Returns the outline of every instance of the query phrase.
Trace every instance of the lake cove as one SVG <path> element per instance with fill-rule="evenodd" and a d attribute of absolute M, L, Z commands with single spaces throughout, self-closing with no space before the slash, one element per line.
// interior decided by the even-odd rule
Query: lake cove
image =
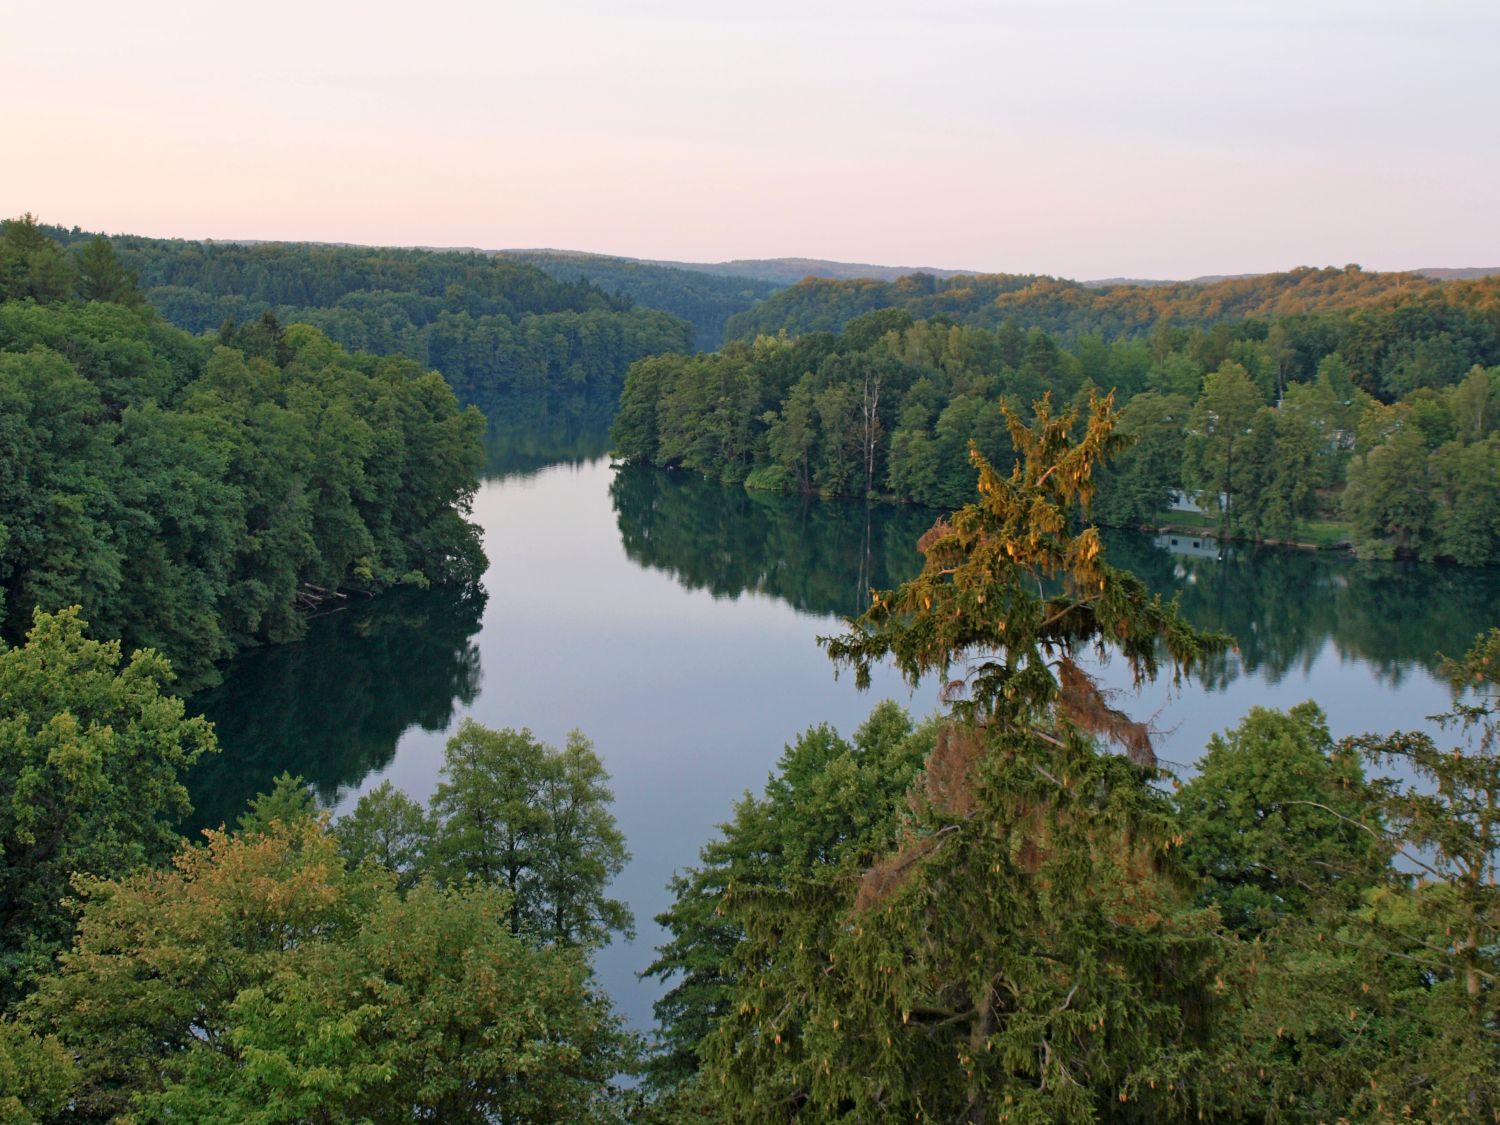
<path fill-rule="evenodd" d="M 786 743 L 821 721 L 850 734 L 880 698 L 894 698 L 920 716 L 936 709 L 936 684 L 911 692 L 888 670 L 863 694 L 848 675 L 838 679 L 815 641 L 862 608 L 869 588 L 895 585 L 917 570 L 916 538 L 933 522 L 932 510 L 749 493 L 682 473 L 612 466 L 571 438 L 563 460 L 549 465 L 543 450 L 503 459 L 474 500 L 490 563 L 483 597 L 432 591 L 397 591 L 312 621 L 303 641 L 250 652 L 228 667 L 223 685 L 190 701 L 216 723 L 225 752 L 190 779 L 198 824 L 232 823 L 247 800 L 284 769 L 305 776 L 339 813 L 384 779 L 424 801 L 435 787 L 445 738 L 466 717 L 492 727 L 524 727 L 558 747 L 575 727 L 588 735 L 612 776 L 614 811 L 633 858 L 612 890 L 634 909 L 639 937 L 607 947 L 596 959 L 601 979 L 633 1026 L 648 1028 L 658 984 L 636 980 L 663 935 L 651 919 L 671 901 L 666 885 L 673 871 L 689 864 L 746 789 L 759 791 Z M 1179 594 L 1190 621 L 1234 634 L 1239 648 L 1206 671 L 1206 683 L 1149 686 L 1128 708 L 1158 727 L 1157 753 L 1175 768 L 1189 769 L 1211 734 L 1237 724 L 1252 705 L 1285 708 L 1312 697 L 1326 710 L 1334 736 L 1417 727 L 1448 705 L 1447 693 L 1432 675 L 1437 651 L 1461 656 L 1477 632 L 1500 616 L 1500 571 L 1358 561 L 1341 554 L 1272 550 L 1199 553 L 1132 533 L 1107 532 L 1107 555 L 1168 596 Z M 1127 688 L 1117 661 L 1102 673 L 1111 687 Z"/>

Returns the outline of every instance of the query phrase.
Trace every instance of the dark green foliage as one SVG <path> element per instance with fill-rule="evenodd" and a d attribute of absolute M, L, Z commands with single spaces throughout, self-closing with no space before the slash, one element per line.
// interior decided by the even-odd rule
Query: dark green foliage
<path fill-rule="evenodd" d="M 1089 734 L 1122 742 L 1139 762 L 1150 753 L 1144 728 L 1111 706 L 1071 656 L 1108 638 L 1148 678 L 1161 658 L 1195 669 L 1222 658 L 1222 639 L 1201 634 L 1103 563 L 1095 530 L 1075 531 L 1065 514 L 1091 495 L 1093 465 L 1114 444 L 1111 411 L 1096 403 L 1084 428 L 1040 403 L 1035 426 L 1011 425 L 1020 460 L 1007 480 L 976 453 L 981 498 L 924 537 L 925 571 L 895 591 L 875 592 L 872 608 L 829 648 L 858 671 L 889 654 L 910 679 L 962 662 L 967 674 L 947 687 L 956 715 L 938 728 L 916 777 L 893 765 L 879 779 L 911 785 L 845 783 L 859 757 L 816 730 L 785 755 L 762 800 L 746 800 L 697 868 L 675 879 L 676 905 L 661 918 L 674 934 L 652 971 L 674 983 L 661 1005 L 656 1114 L 714 1121 L 1279 1121 L 1488 1119 L 1500 1073 L 1495 1003 L 1496 734 L 1492 694 L 1500 659 L 1500 631 L 1448 669 L 1456 689 L 1480 692 L 1445 718 L 1470 733 L 1470 747 L 1446 752 L 1420 734 L 1331 743 L 1321 711 L 1307 703 L 1285 714 L 1257 710 L 1210 752 L 1175 804 L 1153 784 L 1159 774 L 1099 748 Z M 1360 757 L 1416 780 L 1364 780 Z M 862 809 L 868 835 L 839 818 L 844 808 Z"/>
<path fill-rule="evenodd" d="M 1189 419 L 1184 464 L 1185 483 L 1210 498 L 1218 498 L 1206 506 L 1221 512 L 1221 528 L 1227 532 L 1233 517 L 1238 496 L 1247 490 L 1235 480 L 1235 452 L 1243 452 L 1253 433 L 1252 425 L 1264 403 L 1263 396 L 1242 365 L 1226 360 L 1218 369 L 1205 377 L 1202 392 L 1196 401 Z M 1262 426 L 1262 441 L 1273 440 L 1273 430 Z M 1263 450 L 1262 466 L 1269 465 L 1269 450 Z M 1264 480 L 1253 482 L 1264 487 Z"/>
<path fill-rule="evenodd" d="M 688 327 L 672 315 L 647 308 L 618 312 L 597 310 L 522 315 L 517 319 L 444 312 L 428 326 L 403 334 L 392 348 L 440 371 L 463 401 L 480 405 L 488 415 L 499 418 L 517 412 L 569 417 L 582 415 L 617 400 L 627 367 L 641 357 L 688 350 Z M 340 326 L 334 317 L 298 313 L 300 318 L 337 331 Z"/>
<path fill-rule="evenodd" d="M 1418 431 L 1405 428 L 1356 459 L 1350 469 L 1350 484 L 1343 500 L 1343 511 L 1350 524 L 1352 536 L 1362 556 L 1389 558 L 1398 553 L 1418 554 L 1428 548 L 1434 512 L 1432 490 L 1427 479 L 1428 452 Z"/>
<path fill-rule="evenodd" d="M 1285 713 L 1256 708 L 1227 736 L 1213 736 L 1194 778 L 1183 786 L 1177 801 L 1186 842 L 1180 857 L 1185 868 L 1203 880 L 1205 900 L 1218 906 L 1226 922 L 1242 932 L 1254 934 L 1289 918 L 1304 918 L 1320 910 L 1347 911 L 1359 902 L 1361 893 L 1380 880 L 1390 857 L 1379 836 L 1379 818 L 1371 820 L 1370 797 L 1358 759 L 1348 752 L 1336 752 L 1322 712 L 1310 701 Z"/>
<path fill-rule="evenodd" d="M 667 355 L 650 358 L 631 368 L 638 385 L 622 393 L 620 412 L 611 431 L 611 443 L 623 458 L 644 459 L 663 466 L 681 466 L 732 481 L 743 480 L 752 465 L 755 451 L 753 421 L 759 416 L 759 390 L 746 349 L 738 348 L 720 354 L 692 356 Z"/>
<path fill-rule="evenodd" d="M 1492 497 L 1500 494 L 1489 436 L 1494 430 L 1495 375 L 1479 365 L 1500 363 L 1500 285 L 1493 279 L 1447 283 L 1350 269 L 1309 270 L 1201 285 L 1088 287 L 1038 278 L 904 278 L 894 282 L 808 280 L 763 302 L 729 327 L 754 342 L 693 364 L 643 365 L 627 379 L 614 448 L 627 459 L 682 467 L 760 488 L 855 496 L 874 493 L 942 508 L 955 508 L 966 498 L 968 442 L 1003 468 L 1014 455 L 986 405 L 998 394 L 1020 409 L 1047 392 L 1066 402 L 1090 387 L 1115 389 L 1127 414 L 1123 431 L 1139 436 L 1144 448 L 1103 473 L 1096 519 L 1126 525 L 1174 520 L 1168 498 L 1181 491 L 1219 519 L 1219 536 L 1280 541 L 1337 536 L 1307 522 L 1337 520 L 1346 473 L 1357 484 L 1341 508 L 1356 546 L 1367 555 L 1417 554 L 1475 564 L 1500 559 Z M 1367 426 L 1360 421 L 1373 399 L 1398 403 L 1404 423 Z M 1432 464 L 1417 466 L 1412 436 L 1397 457 L 1380 451 L 1404 427 L 1417 432 Z M 1130 409 L 1145 390 L 1165 398 Z"/>
<path fill-rule="evenodd" d="M 1150 769 L 1099 751 L 1083 731 L 1117 738 L 1138 761 L 1151 759 L 1145 730 L 1111 707 L 1070 657 L 1080 647 L 1116 643 L 1142 678 L 1156 674 L 1160 646 L 1175 670 L 1190 668 L 1222 641 L 1196 633 L 1133 578 L 1103 564 L 1095 530 L 1071 534 L 1068 515 L 1093 495 L 1093 467 L 1116 443 L 1111 405 L 1095 400 L 1079 437 L 1070 414 L 1056 419 L 1044 398 L 1033 426 L 1008 418 L 1020 461 L 1005 479 L 975 450 L 980 498 L 924 537 L 924 572 L 897 590 L 874 592 L 871 609 L 827 645 L 836 661 L 853 665 L 864 685 L 872 662 L 891 655 L 909 680 L 966 661 L 969 692 L 926 750 L 923 772 L 897 800 L 906 771 L 892 771 L 858 806 L 870 810 L 868 835 L 841 827 L 838 801 L 800 779 L 812 758 L 820 783 L 838 776 L 805 739 L 769 785 L 765 805 L 748 802 L 702 870 L 678 881 L 679 906 L 664 917 L 677 937 L 658 967 L 684 974 L 663 1010 L 668 1048 L 661 1075 L 689 1105 L 702 1098 L 733 1121 L 842 1120 L 994 1121 L 1186 1120 L 1216 1108 L 1214 1020 L 1226 997 L 1216 914 L 1197 908 L 1171 876 L 1172 819 Z"/>
<path fill-rule="evenodd" d="M 663 1036 L 649 1069 L 653 1089 L 666 1092 L 689 1082 L 699 1069 L 699 1044 L 730 1013 L 740 985 L 739 944 L 745 936 L 744 923 L 727 908 L 730 896 L 745 892 L 785 893 L 811 878 L 847 878 L 896 843 L 906 791 L 934 744 L 936 724 L 917 726 L 892 702 L 879 704 L 849 742 L 825 725 L 808 731 L 784 751 L 762 797 L 745 796 L 718 838 L 702 849 L 699 865 L 673 878 L 674 905 L 656 920 L 673 934 L 644 975 L 658 977 L 671 986 L 654 1007 Z"/>
<path fill-rule="evenodd" d="M 1416 555 L 1449 559 L 1470 565 L 1500 561 L 1500 422 L 1493 404 L 1500 401 L 1500 369 L 1474 367 L 1463 381 L 1440 392 L 1420 390 L 1390 407 L 1372 406 L 1361 419 L 1358 447 L 1349 468 L 1349 486 L 1342 500 L 1356 548 L 1365 556 Z"/>
<path fill-rule="evenodd" d="M 213 665 L 249 642 L 295 638 L 304 626 L 296 604 L 310 605 L 340 586 L 372 591 L 399 583 L 474 584 L 485 566 L 476 529 L 464 519 L 482 455 L 482 419 L 475 410 L 460 412 L 442 379 L 407 360 L 349 355 L 312 327 L 284 328 L 271 316 L 227 337 L 237 346 L 212 346 L 166 326 L 150 312 L 109 301 L 40 303 L 12 300 L 0 304 L 0 504 L 6 532 L 0 545 L 0 590 L 5 591 L 0 635 L 17 639 L 33 609 L 79 604 L 101 634 L 121 637 L 126 646 L 158 648 L 191 685 L 212 680 Z"/>
<path fill-rule="evenodd" d="M 1191 403 L 1187 396 L 1149 391 L 1130 399 L 1121 410 L 1120 431 L 1133 441 L 1100 471 L 1100 493 L 1095 513 L 1102 523 L 1118 526 L 1152 525 L 1159 523 L 1181 481 L 1186 428 Z"/>
<path fill-rule="evenodd" d="M 403 889 L 424 878 L 452 888 L 477 883 L 505 891 L 506 921 L 511 932 L 541 944 L 594 947 L 633 932 L 633 918 L 627 907 L 604 892 L 630 858 L 612 814 L 608 776 L 588 740 L 575 730 L 561 751 L 536 740 L 528 730 L 490 730 L 468 719 L 447 744 L 441 781 L 428 810 L 385 784 L 368 793 L 334 828 L 342 852 L 351 862 L 371 861 L 395 873 Z"/>
<path fill-rule="evenodd" d="M 1492 434 L 1482 440 L 1466 445 L 1456 440 L 1442 444 L 1429 458 L 1428 470 L 1436 501 L 1433 516 L 1433 543 L 1429 554 L 1469 565 L 1500 561 L 1500 436 Z"/>
<path fill-rule="evenodd" d="M 1335 756 L 1346 771 L 1358 756 L 1373 766 L 1395 767 L 1399 776 L 1377 778 L 1351 800 L 1348 792 L 1308 798 L 1301 816 L 1323 813 L 1323 826 L 1281 836 L 1281 856 L 1268 856 L 1275 834 L 1255 829 L 1240 864 L 1245 873 L 1260 862 L 1311 873 L 1309 859 L 1332 874 L 1362 851 L 1397 855 L 1394 865 L 1355 875 L 1352 887 L 1334 879 L 1308 880 L 1301 888 L 1308 900 L 1247 951 L 1253 979 L 1238 1027 L 1243 1089 L 1269 1120 L 1478 1121 L 1500 1113 L 1500 1054 L 1494 1039 L 1500 1023 L 1500 933 L 1496 865 L 1500 850 L 1495 810 L 1500 798 L 1495 692 L 1500 664 L 1500 630 L 1481 635 L 1465 658 L 1445 665 L 1454 693 L 1454 710 L 1438 719 L 1464 737 L 1460 745 L 1444 749 L 1425 733 L 1369 735 L 1341 742 Z M 1266 804 L 1265 828 L 1288 810 L 1284 797 Z M 1233 789 L 1216 800 L 1231 811 L 1248 803 Z"/>
<path fill-rule="evenodd" d="M 78 296 L 85 301 L 102 301 L 137 307 L 145 303 L 145 298 L 140 288 L 138 276 L 122 264 L 108 239 L 100 236 L 87 243 L 75 256 L 76 261 Z"/>
<path fill-rule="evenodd" d="M 194 334 L 221 330 L 221 342 L 274 362 L 278 359 L 254 341 L 257 326 L 268 313 L 281 324 L 309 323 L 346 348 L 407 357 L 442 373 L 462 402 L 477 404 L 494 416 L 518 411 L 568 417 L 617 399 L 625 370 L 636 359 L 661 352 L 689 350 L 693 331 L 684 321 L 657 308 L 632 308 L 630 299 L 610 295 L 573 275 L 561 282 L 522 261 L 480 253 L 290 244 L 234 244 L 117 236 L 109 243 L 120 270 L 138 275 L 146 297 L 169 322 Z M 54 238 L 92 246 L 83 232 L 46 228 Z"/>
<path fill-rule="evenodd" d="M 119 643 L 89 640 L 76 607 L 53 615 L 37 612 L 24 645 L 6 650 L 0 642 L 0 896 L 0 1010 L 8 1006 L 67 943 L 74 927 L 63 903 L 75 875 L 107 876 L 166 859 L 178 842 L 172 825 L 190 809 L 181 776 L 200 755 L 217 750 L 211 727 L 201 718 L 186 718 L 182 702 L 164 693 L 172 677 L 167 662 L 154 652 L 140 650 L 124 662 Z"/>
<path fill-rule="evenodd" d="M 1500 628 L 1478 636 L 1468 654 L 1445 665 L 1454 696 L 1453 710 L 1437 719 L 1464 738 L 1459 746 L 1444 749 L 1423 733 L 1400 733 L 1349 740 L 1348 746 L 1378 764 L 1397 766 L 1401 779 L 1381 779 L 1376 802 L 1409 875 L 1398 880 L 1399 900 L 1377 903 L 1362 936 L 1380 956 L 1404 959 L 1418 969 L 1394 1001 L 1424 1032 L 1408 1053 L 1392 1057 L 1376 1070 L 1371 1087 L 1384 1098 L 1431 1107 L 1433 1119 L 1482 1118 L 1500 1114 L 1500 936 L 1500 743 Z"/>
<path fill-rule="evenodd" d="M 991 335 L 935 322 L 913 324 L 900 310 L 886 310 L 855 320 L 840 337 L 763 338 L 750 345 L 732 344 L 716 355 L 651 358 L 635 365 L 627 377 L 611 439 L 617 455 L 630 460 L 688 468 L 707 475 L 773 490 L 859 496 L 888 493 L 930 504 L 959 503 L 971 487 L 966 450 L 971 439 L 1000 461 L 1011 454 L 1005 427 L 989 403 L 1006 379 L 998 368 L 996 341 Z M 1058 385 L 1069 382 L 1068 365 L 1058 360 Z"/>
<path fill-rule="evenodd" d="M 701 1083 L 737 1121 L 1188 1121 L 1217 1108 L 1212 1032 L 1225 989 L 1215 978 L 1221 960 L 1212 912 L 1195 910 L 1159 869 L 1171 845 L 1168 809 L 1140 772 L 1123 758 L 1103 755 L 1065 729 L 1033 736 L 954 729 L 944 732 L 913 795 L 902 847 L 857 878 L 830 872 L 772 891 L 735 886 L 727 897 L 726 914 L 747 928 L 733 961 L 740 978 L 728 1012 L 702 1047 L 706 1065 Z"/>
<path fill-rule="evenodd" d="M 264 833 L 272 830 L 276 824 L 290 825 L 312 818 L 318 813 L 316 799 L 303 779 L 284 772 L 274 779 L 272 789 L 249 800 L 247 811 L 238 818 L 237 829 L 240 834 Z"/>
<path fill-rule="evenodd" d="M 38 225 L 34 216 L 29 213 L 0 222 L 0 301 L 28 301 L 46 304 L 71 297 L 76 280 L 75 267 L 62 250 Z"/>
<path fill-rule="evenodd" d="M 725 340 L 725 324 L 730 317 L 783 288 L 785 283 L 746 276 L 718 275 L 700 270 L 676 268 L 663 264 L 589 254 L 541 251 L 506 251 L 503 258 L 528 263 L 560 281 L 582 281 L 640 306 L 667 311 L 690 323 L 693 330 L 692 346 L 699 350 L 716 350 Z"/>
<path fill-rule="evenodd" d="M 759 336 L 752 345 L 732 343 L 716 356 L 654 358 L 637 364 L 628 375 L 612 437 L 616 454 L 633 461 L 684 468 L 758 489 L 852 496 L 878 495 L 952 510 L 967 498 L 969 442 L 1003 470 L 1016 456 L 992 403 L 997 396 L 1017 411 L 1049 392 L 1057 402 L 1080 402 L 1096 388 L 1114 388 L 1122 405 L 1122 431 L 1140 443 L 1101 471 L 1096 520 L 1125 526 L 1200 523 L 1198 513 L 1180 516 L 1179 498 L 1217 518 L 1219 537 L 1331 543 L 1340 532 L 1325 525 L 1343 515 L 1354 544 L 1367 555 L 1416 554 L 1474 564 L 1500 560 L 1493 441 L 1500 366 L 1428 381 L 1386 407 L 1356 384 L 1392 398 L 1384 377 L 1358 343 L 1368 331 L 1411 343 L 1434 323 L 1395 304 L 1358 312 L 1219 323 L 1210 329 L 1174 329 L 1160 319 L 1149 340 L 1082 334 L 1069 352 L 1040 329 L 1026 334 L 1010 319 L 993 332 L 936 318 L 914 322 L 907 307 L 876 308 L 849 319 L 840 335 Z M 1470 292 L 1462 315 L 1494 319 L 1498 303 L 1483 289 Z M 1473 355 L 1500 359 L 1499 343 L 1470 348 Z"/>
<path fill-rule="evenodd" d="M 397 889 L 409 891 L 427 872 L 436 826 L 433 818 L 423 806 L 385 781 L 362 797 L 352 812 L 338 820 L 333 827 L 341 852 L 349 863 L 372 862 L 397 875 Z"/>

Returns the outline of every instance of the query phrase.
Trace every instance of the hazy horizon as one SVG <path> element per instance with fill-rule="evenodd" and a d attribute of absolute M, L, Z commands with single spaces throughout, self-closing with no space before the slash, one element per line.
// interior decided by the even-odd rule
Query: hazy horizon
<path fill-rule="evenodd" d="M 1475 2 L 1218 5 L 1155 0 L 1124 6 L 1091 0 L 1046 4 L 938 0 L 917 12 L 889 2 L 720 6 L 658 0 L 628 7 L 587 0 L 545 8 L 448 0 L 413 21 L 408 8 L 382 1 L 359 10 L 275 0 L 239 21 L 179 0 L 122 6 L 90 2 L 12 9 L 0 55 L 0 90 L 15 111 L 0 121 L 8 168 L 0 188 L 0 213 L 31 211 L 47 222 L 159 237 L 501 248 L 550 247 L 647 259 L 702 262 L 784 257 L 1075 277 L 1187 278 L 1356 262 L 1371 270 L 1483 267 L 1500 261 L 1493 185 L 1500 176 L 1500 127 L 1489 88 L 1489 49 L 1500 37 L 1500 8 Z"/>
<path fill-rule="evenodd" d="M 664 266 L 729 266 L 740 260 L 748 263 L 790 261 L 824 262 L 842 266 L 868 266 L 885 270 L 931 270 L 970 275 L 1015 272 L 983 270 L 939 263 L 898 263 L 819 258 L 804 254 L 769 255 L 728 259 L 669 259 L 647 255 L 642 256 L 613 254 L 581 247 L 531 246 L 484 247 L 480 246 L 401 243 L 332 242 L 324 239 L 299 239 L 166 235 L 124 230 L 93 230 L 81 224 L 59 223 L 44 216 L 35 216 L 41 223 L 80 229 L 113 237 L 139 237 L 234 244 L 326 245 L 387 249 L 411 249 L 437 252 L 505 254 L 549 254 L 605 257 Z M 1287 272 L 1302 268 L 1323 269 L 1357 265 L 1367 272 L 1413 272 L 1425 270 L 1482 270 L 1500 272 L 1500 267 L 1478 263 L 1434 263 L 1392 271 L 1381 271 L 1364 263 L 1299 263 L 1262 271 L 1235 272 L 1219 271 L 1191 276 L 1165 277 L 1140 274 L 1119 274 L 1106 277 L 1075 277 L 1051 271 L 1027 271 L 1038 275 L 1085 282 L 1106 281 L 1190 282 L 1208 279 L 1229 279 Z"/>

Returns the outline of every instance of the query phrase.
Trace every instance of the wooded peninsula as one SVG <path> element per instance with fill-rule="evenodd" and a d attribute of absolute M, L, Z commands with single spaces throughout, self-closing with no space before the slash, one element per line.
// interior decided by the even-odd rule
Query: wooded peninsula
<path fill-rule="evenodd" d="M 612 436 L 618 456 L 645 463 L 681 467 L 749 487 L 902 500 L 941 509 L 960 505 L 971 491 L 970 443 L 998 465 L 1015 457 L 996 400 L 1025 415 L 1044 395 L 1063 405 L 1111 390 L 1122 410 L 1121 429 L 1135 441 L 1103 471 L 1092 517 L 1109 526 L 1155 527 L 1172 522 L 1240 538 L 1330 545 L 1348 541 L 1362 556 L 1443 558 L 1470 565 L 1500 562 L 1500 279 L 1438 283 L 1417 276 L 1369 274 L 1353 269 L 1304 271 L 1200 286 L 1092 288 L 1026 278 L 913 278 L 894 283 L 810 281 L 783 291 L 730 323 L 730 332 L 756 326 L 771 330 L 709 354 L 641 359 L 628 374 Z"/>

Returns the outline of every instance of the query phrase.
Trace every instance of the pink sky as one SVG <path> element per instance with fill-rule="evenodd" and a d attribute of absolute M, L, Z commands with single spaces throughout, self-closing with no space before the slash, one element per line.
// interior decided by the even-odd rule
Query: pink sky
<path fill-rule="evenodd" d="M 0 215 L 32 210 L 49 222 L 148 235 L 497 247 L 551 246 L 659 258 L 703 260 L 790 255 L 1076 276 L 1190 276 L 1357 262 L 1374 269 L 1500 264 L 1500 97 L 1493 76 L 1500 12 L 1495 2 L 1299 0 L 1059 0 L 1048 2 L 778 0 L 733 6 L 706 0 L 619 2 L 260 3 L 113 2 L 4 5 L 0 57 Z"/>

